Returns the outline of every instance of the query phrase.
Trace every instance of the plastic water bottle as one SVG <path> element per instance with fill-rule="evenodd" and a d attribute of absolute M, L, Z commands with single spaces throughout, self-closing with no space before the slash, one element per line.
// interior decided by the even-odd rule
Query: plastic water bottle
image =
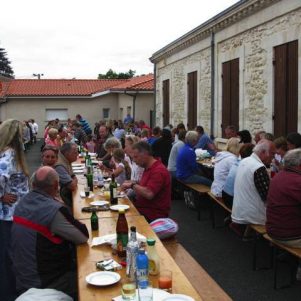
<path fill-rule="evenodd" d="M 136 280 L 136 269 L 137 271 L 136 264 L 139 246 L 137 239 L 136 232 L 136 228 L 137 227 L 133 226 L 129 229 L 131 230 L 130 236 L 130 240 L 127 245 L 126 262 L 127 260 L 126 273 L 127 277 L 134 281 Z"/>
<path fill-rule="evenodd" d="M 148 285 L 148 258 L 146 254 L 144 249 L 139 249 L 137 258 L 136 262 L 137 268 L 137 281 L 138 287 L 142 288 L 146 288 Z"/>

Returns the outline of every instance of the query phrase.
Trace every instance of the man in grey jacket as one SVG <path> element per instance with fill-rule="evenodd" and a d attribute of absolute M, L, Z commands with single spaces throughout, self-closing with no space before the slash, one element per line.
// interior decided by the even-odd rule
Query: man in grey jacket
<path fill-rule="evenodd" d="M 59 184 L 59 177 L 55 170 L 47 166 L 38 169 L 33 176 L 32 184 L 33 190 L 23 197 L 17 206 L 14 214 L 12 230 L 12 256 L 16 280 L 16 286 L 18 293 L 23 293 L 28 289 L 33 287 L 38 288 L 53 288 L 62 291 L 76 299 L 76 290 L 75 245 L 87 242 L 89 235 L 86 226 L 75 220 L 63 203 L 55 199 L 58 192 Z"/>

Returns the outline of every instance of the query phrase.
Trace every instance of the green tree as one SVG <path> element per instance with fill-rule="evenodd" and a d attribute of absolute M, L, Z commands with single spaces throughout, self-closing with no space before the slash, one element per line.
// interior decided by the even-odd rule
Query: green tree
<path fill-rule="evenodd" d="M 135 75 L 136 71 L 130 69 L 128 72 L 122 73 L 124 72 L 117 73 L 111 69 L 110 69 L 104 74 L 98 74 L 98 79 L 127 79 L 131 78 Z"/>
<path fill-rule="evenodd" d="M 10 64 L 12 63 L 7 59 L 7 54 L 4 48 L 0 48 L 0 75 L 2 75 L 7 77 L 14 78 L 14 73 L 12 68 Z"/>

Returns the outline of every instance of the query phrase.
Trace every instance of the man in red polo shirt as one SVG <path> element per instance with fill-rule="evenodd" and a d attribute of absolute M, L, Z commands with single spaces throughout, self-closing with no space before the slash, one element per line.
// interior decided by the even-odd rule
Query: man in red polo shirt
<path fill-rule="evenodd" d="M 152 154 L 150 145 L 146 141 L 141 141 L 133 145 L 133 159 L 136 164 L 144 168 L 144 171 L 141 179 L 139 183 L 132 181 L 125 181 L 121 188 L 125 190 L 131 188 L 134 190 L 136 196 L 134 202 L 134 204 L 138 211 L 150 222 L 156 219 L 168 217 L 171 205 L 171 186 L 170 177 L 167 169 L 160 161 L 155 159 Z"/>

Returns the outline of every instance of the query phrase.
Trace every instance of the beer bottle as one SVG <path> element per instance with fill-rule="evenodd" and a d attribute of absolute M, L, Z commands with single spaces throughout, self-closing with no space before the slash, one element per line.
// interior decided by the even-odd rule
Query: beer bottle
<path fill-rule="evenodd" d="M 99 226 L 98 219 L 98 217 L 96 213 L 96 210 L 93 210 L 92 213 L 90 220 L 91 222 L 91 227 L 92 231 L 94 231 L 98 230 Z"/>
<path fill-rule="evenodd" d="M 117 182 L 115 180 L 115 176 L 116 175 L 112 174 L 112 177 L 109 188 L 110 188 L 110 201 L 111 205 L 115 205 L 118 204 L 117 191 Z"/>
<path fill-rule="evenodd" d="M 117 247 L 117 255 L 122 258 L 125 258 L 126 256 L 126 249 L 128 242 L 128 224 L 125 215 L 125 210 L 123 209 L 119 209 L 119 214 L 116 227 Z"/>

